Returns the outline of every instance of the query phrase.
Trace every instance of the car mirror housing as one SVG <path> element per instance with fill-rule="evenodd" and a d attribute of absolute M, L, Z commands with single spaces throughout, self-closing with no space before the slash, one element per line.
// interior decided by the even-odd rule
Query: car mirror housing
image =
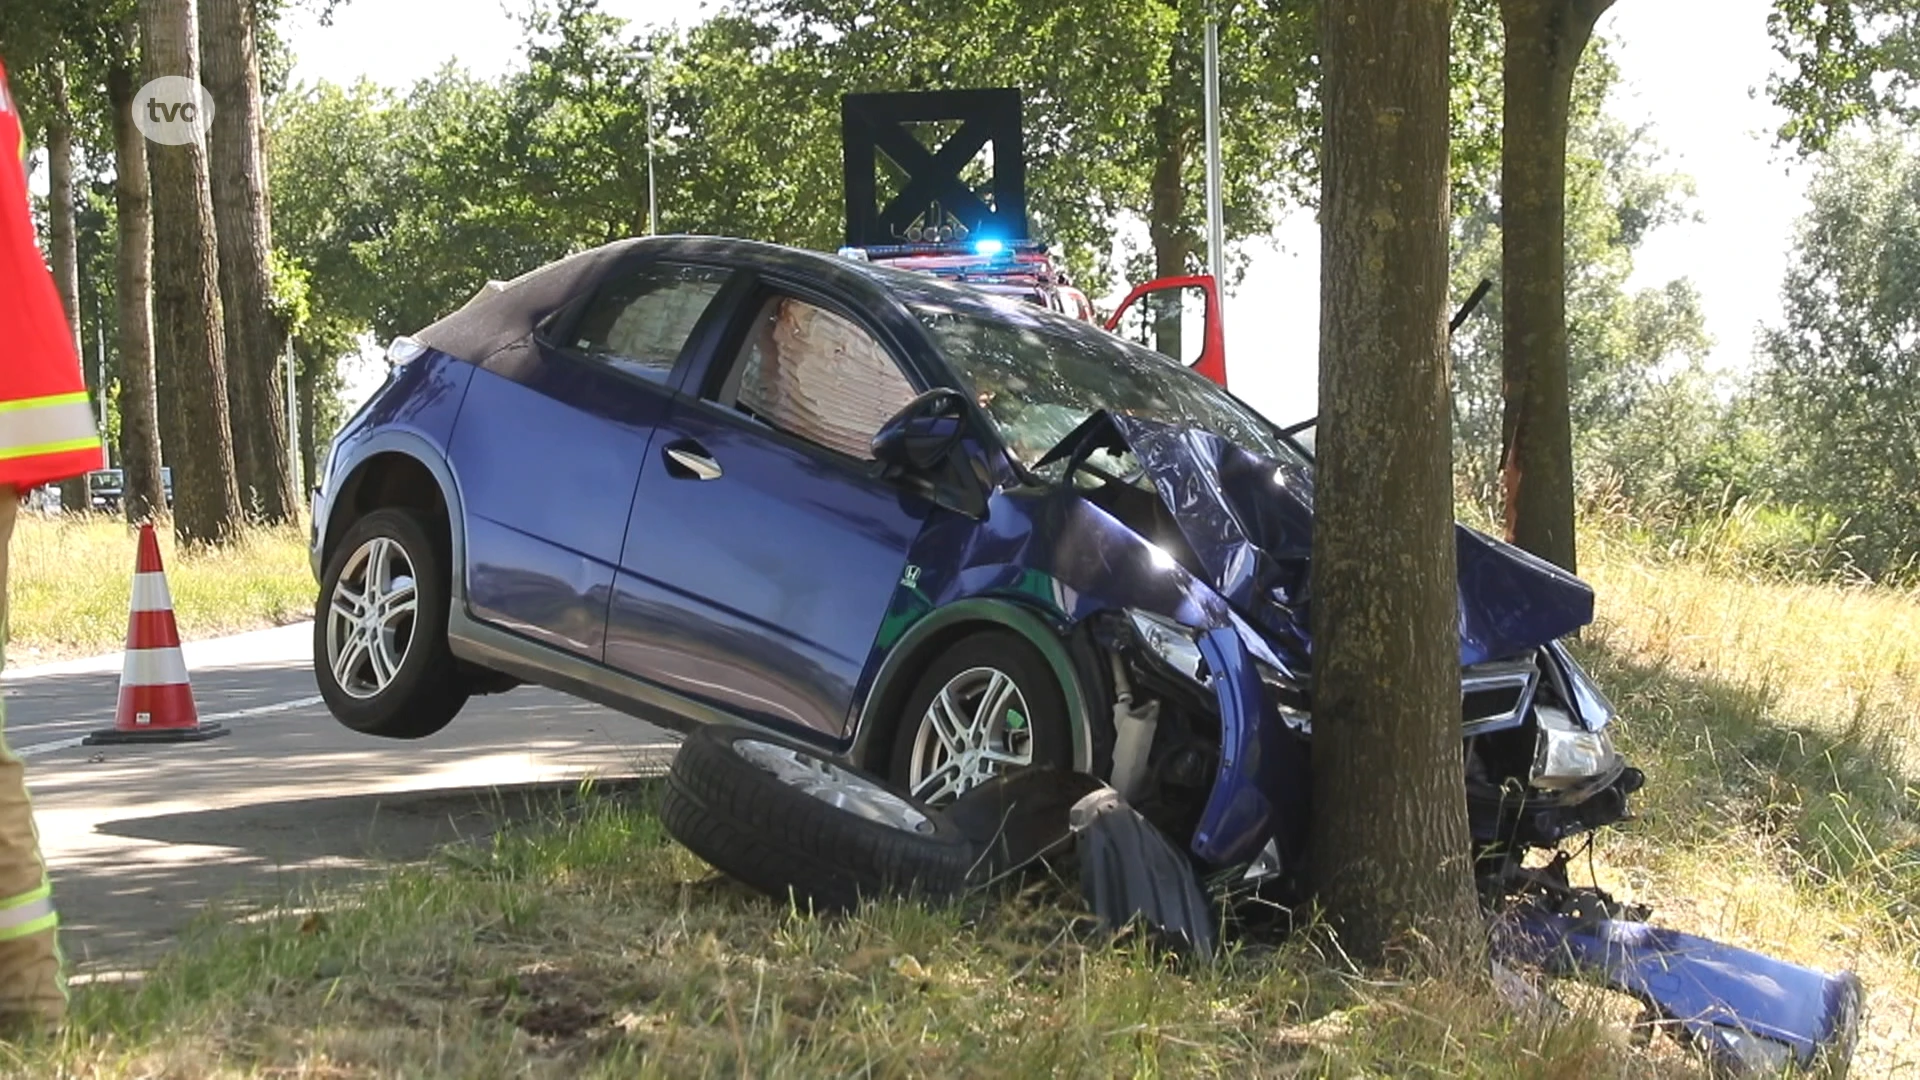
<path fill-rule="evenodd" d="M 911 401 L 880 427 L 871 442 L 871 451 L 875 460 L 891 468 L 922 474 L 935 470 L 946 461 L 959 444 L 965 432 L 965 400 L 954 390 L 941 388 L 926 392 Z"/>

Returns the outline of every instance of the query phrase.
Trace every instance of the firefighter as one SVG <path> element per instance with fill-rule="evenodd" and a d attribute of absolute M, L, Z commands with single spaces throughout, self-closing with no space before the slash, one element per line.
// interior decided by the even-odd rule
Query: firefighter
<path fill-rule="evenodd" d="M 27 188 L 25 136 L 4 70 L 0 65 L 0 666 L 5 666 L 7 554 L 21 496 L 39 486 L 79 476 L 104 466 L 102 447 L 81 372 L 75 340 L 37 243 Z M 24 764 L 4 743 L 4 713 L 0 710 L 0 1035 L 53 1030 L 64 1020 L 67 1002 L 56 931 L 57 919 L 24 778 Z"/>

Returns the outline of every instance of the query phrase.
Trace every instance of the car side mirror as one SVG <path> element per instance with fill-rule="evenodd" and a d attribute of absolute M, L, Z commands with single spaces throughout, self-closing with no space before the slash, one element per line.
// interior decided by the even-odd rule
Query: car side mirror
<path fill-rule="evenodd" d="M 965 432 L 965 400 L 957 391 L 939 387 L 916 397 L 880 427 L 870 443 L 873 459 L 892 469 L 926 474 L 941 465 L 958 446 Z"/>

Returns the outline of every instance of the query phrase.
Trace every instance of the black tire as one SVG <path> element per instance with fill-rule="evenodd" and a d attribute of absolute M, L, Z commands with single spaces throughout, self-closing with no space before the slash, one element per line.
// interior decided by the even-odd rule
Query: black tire
<path fill-rule="evenodd" d="M 418 511 L 398 507 L 373 511 L 349 527 L 336 546 L 323 575 L 314 624 L 314 668 L 317 681 L 330 712 L 344 726 L 359 733 L 395 739 L 419 739 L 433 734 L 445 727 L 466 703 L 471 689 L 449 649 L 446 634 L 449 609 L 449 582 L 445 552 Z M 381 538 L 396 544 L 413 571 L 414 602 L 405 648 L 389 682 L 368 694 L 364 686 L 350 691 L 336 676 L 330 644 L 333 600 L 341 578 L 365 546 Z"/>
<path fill-rule="evenodd" d="M 936 902 L 955 896 L 964 885 L 973 856 L 970 844 L 951 821 L 935 810 L 899 796 L 878 779 L 844 768 L 804 744 L 738 727 L 715 725 L 698 728 L 684 740 L 670 769 L 659 813 L 668 834 L 713 866 L 768 895 L 819 911 L 843 911 L 855 908 L 861 899 L 909 895 Z M 740 752 L 743 745 L 756 754 L 769 747 L 829 765 L 894 797 L 925 818 L 921 831 L 881 823 L 830 803 L 778 777 Z"/>
<path fill-rule="evenodd" d="M 897 790 L 910 792 L 916 744 L 925 717 L 935 697 L 957 676 L 977 668 L 993 668 L 1011 678 L 1027 706 L 1025 720 L 1030 728 L 1033 767 L 1071 769 L 1074 765 L 1073 742 L 1066 695 L 1049 663 L 1032 645 L 1013 631 L 989 630 L 970 634 L 943 652 L 921 676 L 898 719 L 892 740 L 888 776 Z M 950 798 L 929 799 L 936 806 L 946 805 Z"/>

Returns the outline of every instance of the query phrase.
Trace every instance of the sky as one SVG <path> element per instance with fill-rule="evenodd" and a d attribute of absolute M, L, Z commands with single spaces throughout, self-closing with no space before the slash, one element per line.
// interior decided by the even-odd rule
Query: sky
<path fill-rule="evenodd" d="M 1620 0 L 1602 20 L 1598 32 L 1612 41 L 1623 79 L 1612 112 L 1629 123 L 1649 123 L 1653 139 L 1667 151 L 1666 166 L 1693 177 L 1699 220 L 1655 231 L 1638 253 L 1632 286 L 1655 286 L 1678 277 L 1689 277 L 1701 292 L 1715 369 L 1740 369 L 1750 364 L 1757 326 L 1773 316 L 1797 218 L 1804 210 L 1805 168 L 1789 168 L 1789 156 L 1771 140 L 1782 119 L 1761 92 L 1776 61 L 1764 28 L 1770 0 L 1696 0 L 1690 3 Z M 520 37 L 509 0 L 355 0 L 338 9 L 332 27 L 319 27 L 310 13 L 296 12 L 285 31 L 297 56 L 294 80 L 348 82 L 363 77 L 404 87 L 451 59 L 482 76 L 497 74 L 516 64 Z M 1289 214 L 1272 236 L 1249 243 L 1252 263 L 1245 279 L 1227 298 L 1225 320 L 1230 383 L 1239 395 L 1283 424 L 1314 412 L 1318 317 L 1318 231 L 1308 213 Z M 637 23 L 690 23 L 701 18 L 708 0 L 602 0 L 604 10 Z M 672 193 L 662 191 L 663 214 Z"/>

